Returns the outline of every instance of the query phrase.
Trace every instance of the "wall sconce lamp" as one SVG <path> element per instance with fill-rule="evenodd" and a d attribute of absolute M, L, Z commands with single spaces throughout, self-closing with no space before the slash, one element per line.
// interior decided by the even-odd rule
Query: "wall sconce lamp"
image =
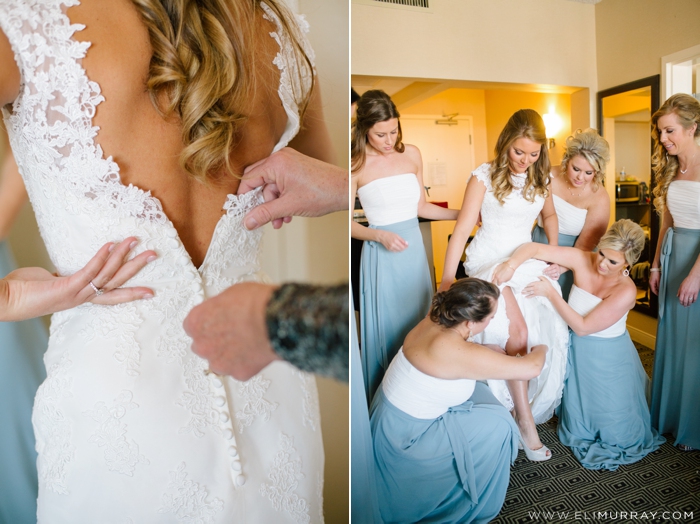
<path fill-rule="evenodd" d="M 549 150 L 556 146 L 554 136 L 562 129 L 562 121 L 560 117 L 555 113 L 553 106 L 550 106 L 549 113 L 543 114 L 543 119 L 545 126 L 546 130 L 546 134 L 549 138 L 548 140 L 548 144 Z"/>

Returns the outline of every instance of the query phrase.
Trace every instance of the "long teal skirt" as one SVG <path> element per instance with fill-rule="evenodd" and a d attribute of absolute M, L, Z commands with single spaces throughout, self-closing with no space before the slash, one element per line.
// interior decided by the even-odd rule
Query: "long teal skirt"
<path fill-rule="evenodd" d="M 660 432 L 674 435 L 676 443 L 700 449 L 700 300 L 687 307 L 682 306 L 677 296 L 681 284 L 700 255 L 700 231 L 680 228 L 669 228 L 663 242 L 661 262 L 662 278 L 659 296 L 659 320 L 657 332 L 653 373 L 651 409 L 652 423 Z"/>
<path fill-rule="evenodd" d="M 400 252 L 390 252 L 379 242 L 365 241 L 362 248 L 361 267 L 361 298 L 360 311 L 362 363 L 367 397 L 370 402 L 388 366 L 402 345 L 406 334 L 428 314 L 433 292 L 427 260 L 417 218 L 385 226 L 370 227 L 394 232 L 408 242 L 409 247 Z"/>
<path fill-rule="evenodd" d="M 48 342 L 46 330 L 38 318 L 29 321 L 0 323 L 0 524 L 23 524 L 36 523 L 37 476 L 35 442 L 31 419 L 34 398 L 37 389 L 46 376 L 43 359 Z M 7 243 L 0 242 L 0 276 L 4 276 L 16 267 Z"/>
<path fill-rule="evenodd" d="M 604 338 L 591 336 L 581 337 L 572 332 L 567 367 L 567 372 L 559 415 L 558 434 L 561 442 L 570 448 L 579 462 L 588 469 L 605 469 L 613 471 L 623 464 L 630 464 L 638 461 L 657 449 L 665 441 L 651 425 L 649 409 L 647 399 L 648 379 L 639 358 L 638 353 L 627 332 L 615 338 Z"/>
<path fill-rule="evenodd" d="M 377 393 L 371 409 L 371 424 L 378 475 L 380 509 L 383 520 L 388 523 L 429 522 L 481 523 L 490 521 L 499 513 L 504 501 L 509 482 L 510 466 L 517 456 L 518 429 L 509 413 L 495 398 L 485 383 L 477 382 L 473 396 L 463 404 L 449 408 L 447 412 L 435 419 L 417 419 L 400 410 L 388 401 L 380 387 Z"/>
<path fill-rule="evenodd" d="M 367 524 L 381 523 L 378 504 L 375 468 L 368 410 L 358 344 L 354 307 L 351 310 L 351 346 L 350 350 L 351 368 L 350 384 L 351 390 L 351 514 L 352 522 Z"/>
<path fill-rule="evenodd" d="M 574 281 L 573 271 L 568 271 L 562 274 L 561 274 L 558 280 L 562 291 L 563 298 L 568 301 L 569 294 Z M 533 228 L 532 236 L 533 242 L 548 244 L 548 240 L 546 235 L 544 229 L 537 225 Z M 573 247 L 578 237 L 579 236 L 567 235 L 559 233 L 558 238 L 558 246 Z"/>

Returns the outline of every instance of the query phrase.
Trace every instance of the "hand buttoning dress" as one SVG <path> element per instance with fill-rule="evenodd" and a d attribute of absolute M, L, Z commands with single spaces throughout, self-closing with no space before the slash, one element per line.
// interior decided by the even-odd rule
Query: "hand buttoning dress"
<path fill-rule="evenodd" d="M 71 274 L 83 267 L 102 245 L 134 235 L 140 240 L 137 250 L 153 249 L 160 255 L 126 285 L 152 287 L 155 298 L 114 306 L 86 305 L 53 315 L 46 361 L 47 377 L 36 395 L 33 418 L 38 454 L 39 495 L 37 516 L 41 524 L 109 523 L 120 524 L 268 522 L 308 523 L 322 521 L 323 455 L 315 378 L 278 361 L 246 383 L 204 372 L 209 365 L 193 353 L 181 323 L 191 308 L 236 282 L 262 280 L 258 253 L 261 231 L 247 231 L 241 221 L 246 212 L 263 201 L 260 190 L 227 198 L 223 211 L 202 266 L 196 269 L 159 201 L 144 190 L 120 183 L 119 166 L 94 143 L 97 130 L 90 121 L 102 99 L 99 84 L 90 81 L 80 63 L 90 44 L 75 41 L 71 35 L 82 26 L 71 25 L 64 9 L 76 0 L 47 0 L 31 2 L 0 0 L 0 25 L 12 45 L 21 74 L 20 94 L 10 109 L 3 109 L 8 134 L 51 259 L 60 274 Z M 281 46 L 274 63 L 280 70 L 279 97 L 288 117 L 287 127 L 275 150 L 283 148 L 299 129 L 299 112 L 293 93 L 310 89 L 310 78 L 304 77 L 302 86 L 292 84 L 298 76 L 287 32 L 264 3 L 265 16 L 277 23 L 277 31 L 270 34 Z"/>
<path fill-rule="evenodd" d="M 547 299 L 542 297 L 526 298 L 521 291 L 531 282 L 536 281 L 546 267 L 546 263 L 538 260 L 528 260 L 517 268 L 511 280 L 498 287 L 502 290 L 506 286 L 511 288 L 524 318 L 528 329 L 528 348 L 543 343 L 549 348 L 541 375 L 529 381 L 528 395 L 535 424 L 543 423 L 550 419 L 560 402 L 566 366 L 568 342 L 568 327 Z M 544 204 L 544 198 L 538 195 L 533 202 L 527 201 L 522 194 L 527 174 L 511 175 L 515 188 L 506 198 L 502 206 L 494 196 L 490 178 L 490 164 L 483 164 L 472 173 L 487 187 L 481 208 L 482 224 L 466 251 L 465 270 L 468 276 L 491 281 L 495 267 L 507 260 L 520 245 L 531 241 L 532 227 Z M 509 320 L 506 315 L 505 300 L 502 295 L 499 299 L 497 313 L 485 330 L 474 338 L 476 342 L 504 347 L 508 339 Z M 502 380 L 489 380 L 488 384 L 496 398 L 510 410 L 513 406 L 506 382 Z"/>
<path fill-rule="evenodd" d="M 519 432 L 511 415 L 494 397 L 484 383 L 466 379 L 446 380 L 433 377 L 418 371 L 400 350 L 392 362 L 374 399 L 371 412 L 371 424 L 377 470 L 378 496 L 382 519 L 385 523 L 432 522 L 439 523 L 454 522 L 465 523 L 490 521 L 499 513 L 504 501 L 509 482 L 510 464 L 516 459 Z"/>
<path fill-rule="evenodd" d="M 417 218 L 417 209 L 421 189 L 415 174 L 409 173 L 376 179 L 356 190 L 371 228 L 392 231 L 408 242 L 408 247 L 400 252 L 389 251 L 379 242 L 365 241 L 362 248 L 361 267 L 361 298 L 360 311 L 362 360 L 368 400 L 372 398 L 389 364 L 401 346 L 407 333 L 427 315 L 431 303 L 433 292 L 427 260 Z"/>
<path fill-rule="evenodd" d="M 558 246 L 573 247 L 584 226 L 588 211 L 589 210 L 576 207 L 565 200 L 553 194 L 553 201 L 557 216 L 559 229 L 558 236 Z M 574 279 L 572 271 L 568 271 L 560 275 L 558 281 L 561 288 L 563 298 L 567 301 Z M 537 223 L 532 233 L 532 241 L 544 244 L 549 243 L 544 230 L 541 216 L 538 216 Z"/>
<path fill-rule="evenodd" d="M 669 228 L 663 240 L 661 262 L 662 273 L 659 294 L 659 315 L 653 372 L 651 409 L 652 423 L 662 434 L 671 433 L 675 438 L 675 444 L 681 444 L 700 450 L 700 300 L 687 307 L 682 306 L 677 295 L 679 288 L 700 255 L 700 181 L 672 181 L 669 187 L 667 198 L 667 206 L 673 218 L 673 228 Z"/>
<path fill-rule="evenodd" d="M 605 469 L 613 471 L 621 465 L 637 462 L 656 449 L 665 441 L 651 425 L 647 396 L 649 381 L 636 349 L 626 329 L 627 313 L 614 324 L 601 332 L 582 337 L 572 332 L 567 374 L 559 416 L 558 434 L 562 443 L 570 448 L 577 459 L 587 469 Z M 603 300 L 574 285 L 568 303 L 580 315 L 585 316 Z"/>

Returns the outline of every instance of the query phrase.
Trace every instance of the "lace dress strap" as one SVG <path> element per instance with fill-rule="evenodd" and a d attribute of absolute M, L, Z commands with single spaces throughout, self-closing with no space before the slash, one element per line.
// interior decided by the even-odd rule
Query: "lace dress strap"
<path fill-rule="evenodd" d="M 472 172 L 473 177 L 474 176 L 485 185 L 488 192 L 492 189 L 490 172 L 491 172 L 491 163 L 483 163 Z"/>

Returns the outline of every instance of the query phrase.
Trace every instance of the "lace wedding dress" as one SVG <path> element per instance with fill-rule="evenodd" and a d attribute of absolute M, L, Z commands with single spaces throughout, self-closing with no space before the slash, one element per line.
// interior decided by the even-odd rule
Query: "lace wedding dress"
<path fill-rule="evenodd" d="M 70 274 L 81 268 L 104 243 L 135 235 L 140 241 L 137 250 L 154 249 L 160 256 L 127 284 L 153 288 L 156 298 L 115 306 L 86 305 L 54 315 L 45 362 L 48 374 L 36 397 L 33 418 L 37 440 L 39 487 L 38 520 L 42 523 L 143 523 L 322 522 L 323 453 L 315 379 L 285 363 L 275 363 L 247 382 L 205 374 L 207 363 L 192 353 L 181 323 L 192 307 L 234 283 L 263 279 L 258 258 L 261 231 L 248 232 L 242 225 L 243 214 L 263 200 L 259 190 L 240 196 L 229 195 L 202 267 L 196 269 L 159 201 L 141 188 L 121 184 L 118 165 L 93 142 L 98 131 L 91 120 L 101 100 L 100 86 L 88 78 L 80 63 L 90 44 L 77 42 L 71 36 L 83 26 L 71 25 L 64 11 L 78 0 L 0 0 L 0 26 L 12 45 L 22 77 L 19 98 L 3 111 L 12 145 L 52 261 L 60 274 Z M 310 77 L 297 81 L 287 33 L 265 4 L 266 16 L 278 25 L 272 34 L 281 48 L 274 62 L 281 72 L 279 94 L 288 116 L 287 127 L 277 149 L 283 148 L 299 129 L 299 113 L 293 94 L 310 87 Z"/>
<path fill-rule="evenodd" d="M 472 174 L 487 187 L 481 208 L 482 224 L 466 251 L 465 271 L 469 276 L 491 281 L 495 267 L 508 259 L 519 246 L 530 241 L 532 227 L 544 204 L 544 198 L 538 195 L 532 203 L 525 199 L 522 193 L 526 175 L 512 175 L 512 181 L 515 188 L 505 199 L 504 204 L 500 204 L 494 195 L 490 177 L 490 164 L 482 164 Z M 542 297 L 526 298 L 521 292 L 529 283 L 538 279 L 547 265 L 544 261 L 530 260 L 520 265 L 511 279 L 498 288 L 510 287 L 526 322 L 528 333 L 528 348 L 542 343 L 549 347 L 544 368 L 538 377 L 529 381 L 528 394 L 533 415 L 536 423 L 547 422 L 560 402 L 566 368 L 568 345 L 568 327 L 547 299 Z M 506 315 L 505 300 L 500 296 L 497 313 L 483 333 L 475 337 L 476 342 L 504 347 L 508 339 L 509 320 Z M 511 410 L 513 405 L 505 380 L 489 380 L 488 384 L 496 398 Z M 558 288 L 558 283 L 552 281 L 553 285 Z"/>

